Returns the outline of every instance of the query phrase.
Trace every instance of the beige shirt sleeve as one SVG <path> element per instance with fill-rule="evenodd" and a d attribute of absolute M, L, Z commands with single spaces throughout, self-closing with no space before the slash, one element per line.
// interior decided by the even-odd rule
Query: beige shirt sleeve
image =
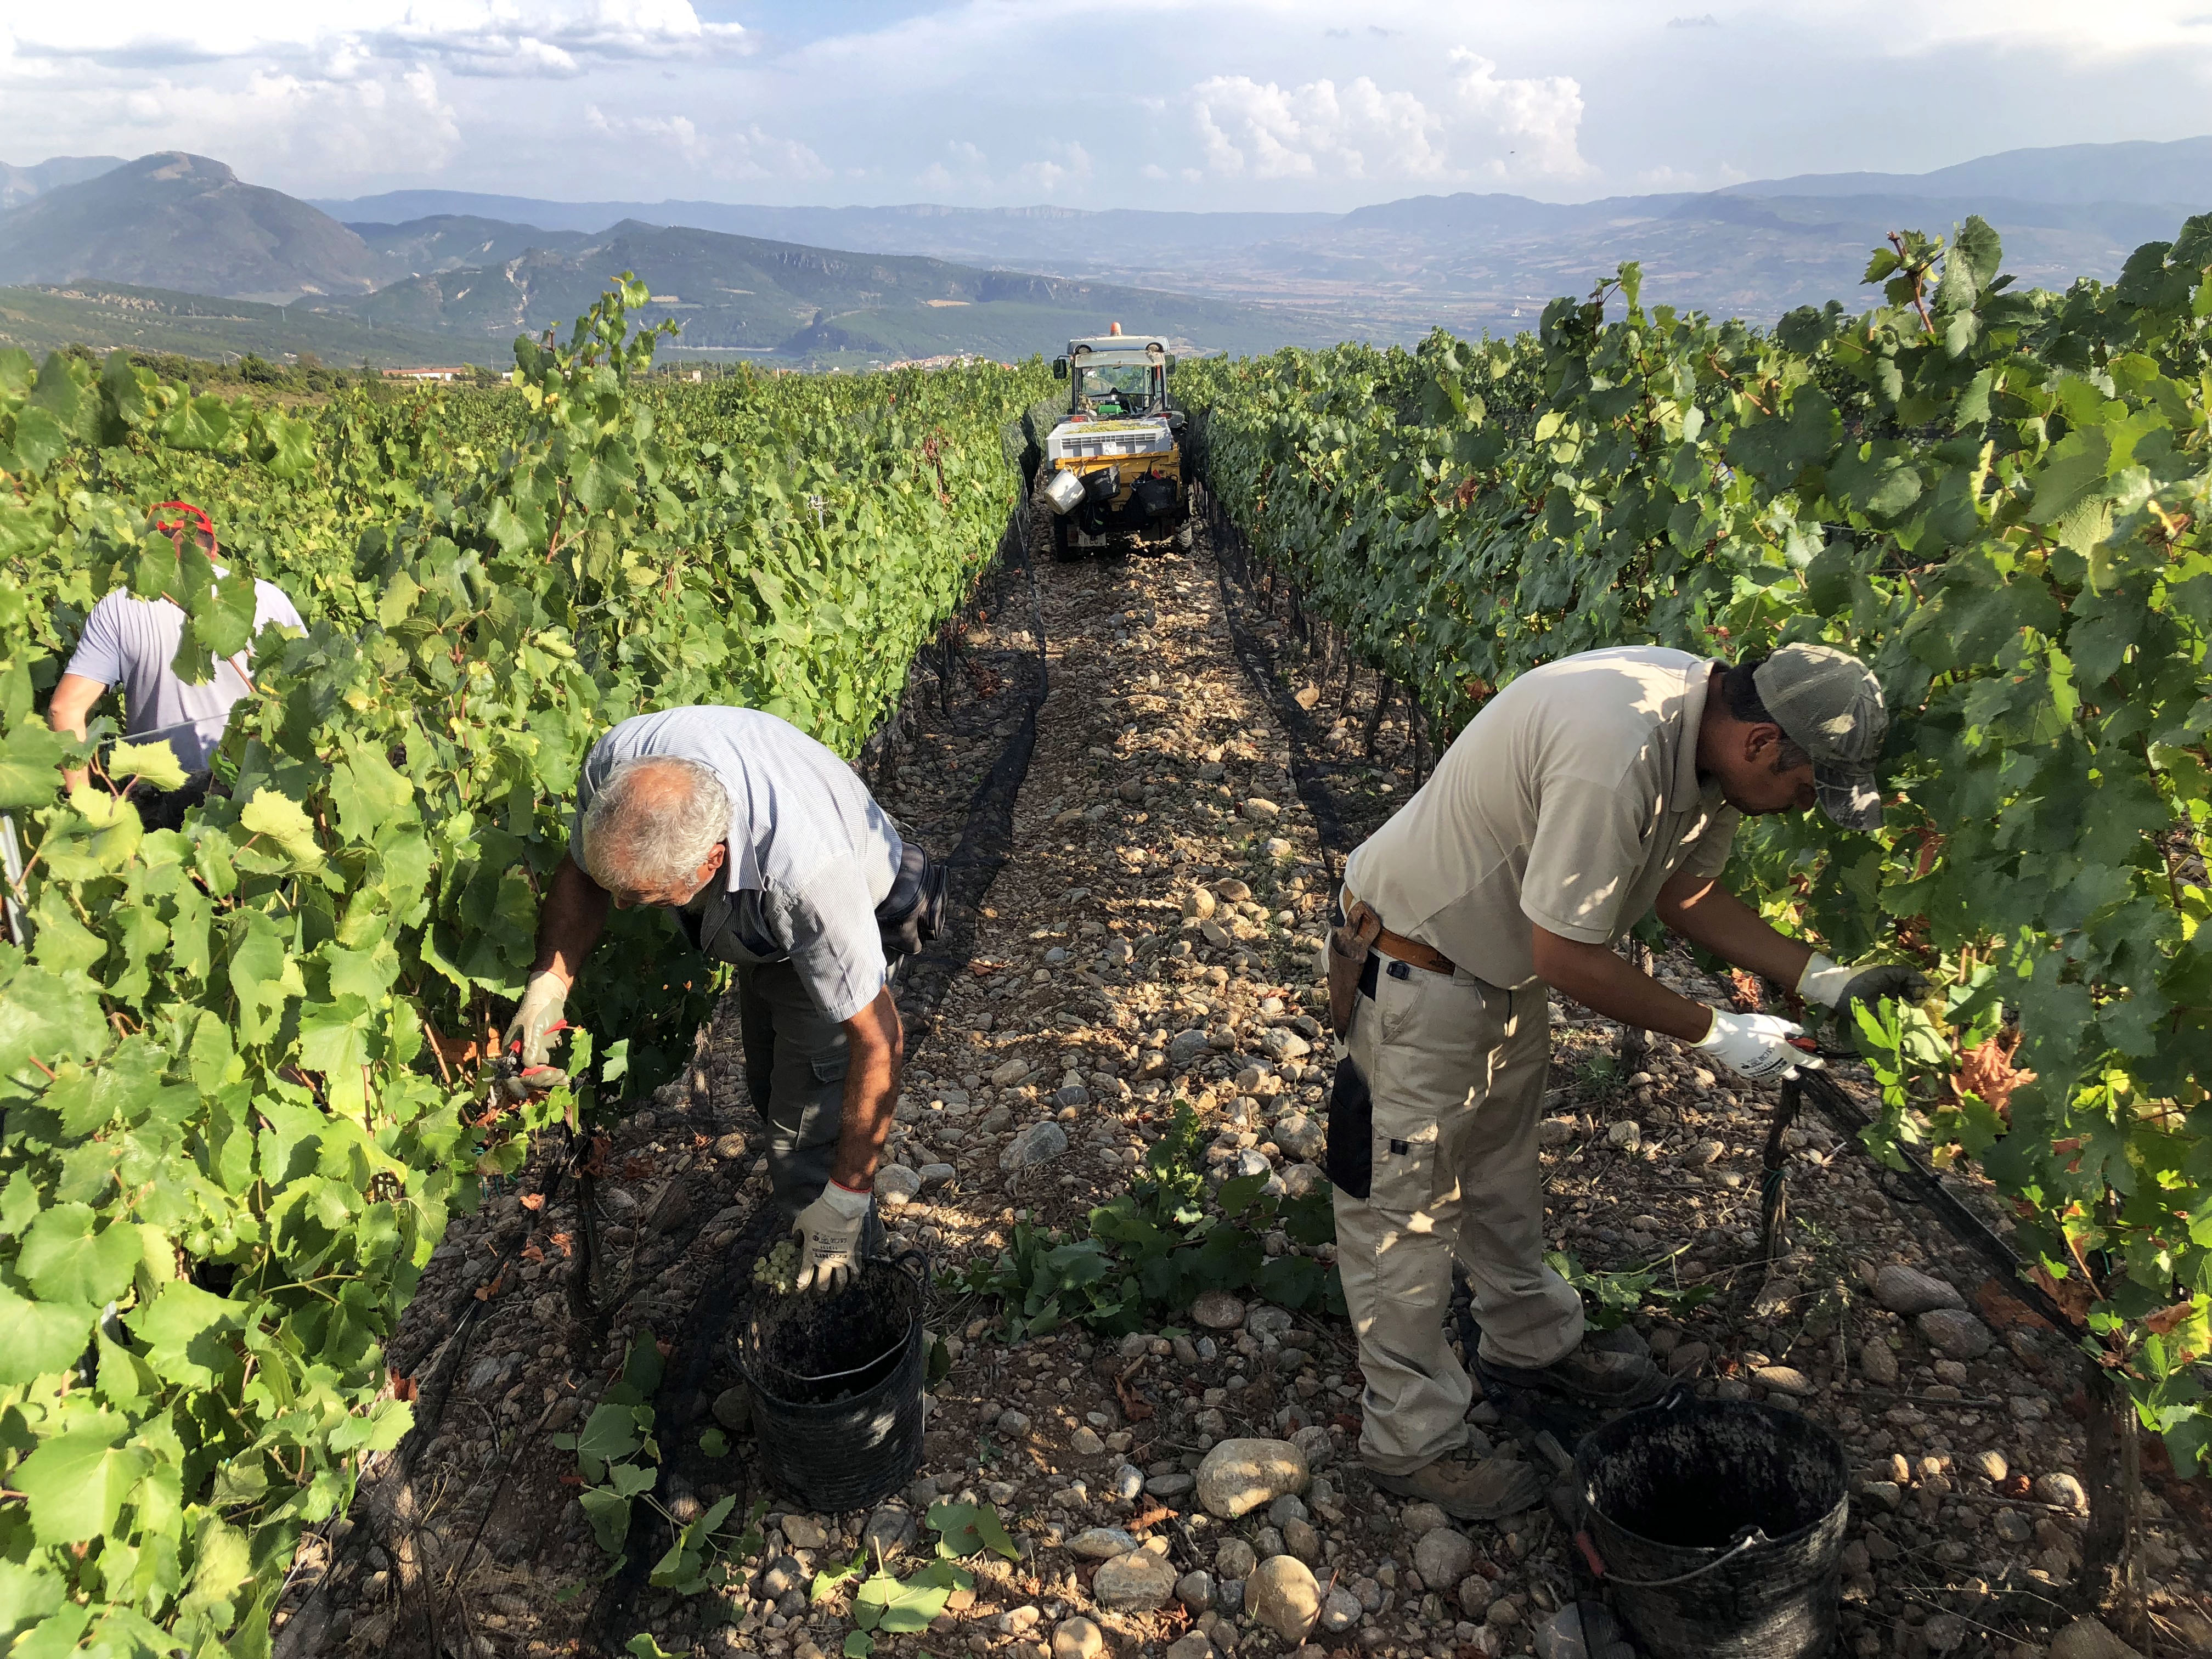
<path fill-rule="evenodd" d="M 1644 836 L 1650 828 L 1648 810 L 1634 790 L 1567 776 L 1546 782 L 1522 888 L 1521 909 L 1529 921 L 1560 937 L 1583 943 L 1605 944 L 1614 938 L 1624 921 L 1620 913 L 1644 861 Z"/>
<path fill-rule="evenodd" d="M 1732 851 L 1733 838 L 1741 817 L 1733 807 L 1724 807 L 1708 819 L 1701 831 L 1692 842 L 1689 852 L 1680 868 L 1696 878 L 1712 879 L 1722 875 Z"/>

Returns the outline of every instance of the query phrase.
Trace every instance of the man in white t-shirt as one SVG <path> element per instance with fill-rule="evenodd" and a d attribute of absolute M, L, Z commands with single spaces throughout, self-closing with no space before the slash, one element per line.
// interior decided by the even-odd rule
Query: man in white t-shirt
<path fill-rule="evenodd" d="M 83 740 L 93 708 L 111 688 L 120 688 L 124 699 L 125 735 L 133 741 L 167 741 L 189 778 L 209 771 L 210 757 L 222 739 L 231 708 L 251 690 L 251 647 L 232 657 L 211 661 L 212 677 L 196 685 L 182 680 L 173 667 L 187 617 L 171 599 L 143 599 L 118 588 L 95 605 L 50 702 L 47 720 L 53 731 Z M 155 508 L 155 528 L 181 544 L 187 533 L 212 557 L 217 547 L 207 515 L 179 501 Z M 280 587 L 256 579 L 254 635 L 270 622 L 305 630 L 301 615 Z M 85 780 L 82 769 L 64 775 L 70 787 Z M 215 568 L 218 581 L 234 580 L 219 563 Z M 204 795 L 204 778 L 187 788 Z M 192 515 L 190 519 L 165 516 L 179 509 Z"/>
<path fill-rule="evenodd" d="M 1888 723 L 1880 686 L 1861 662 L 1837 650 L 1801 643 L 1734 667 L 1679 651 L 1643 647 L 1577 654 L 1528 672 L 1498 693 L 1451 744 L 1425 787 L 1348 859 L 1341 897 L 1348 924 L 1332 939 L 1332 1016 L 1349 1009 L 1348 1040 L 1329 1101 L 1328 1149 L 1340 1267 L 1364 1378 L 1360 1456 L 1382 1490 L 1432 1501 L 1462 1519 L 1494 1519 L 1534 1504 L 1544 1484 L 1526 1464 L 1469 1456 L 1466 1415 L 1474 1386 L 1442 1329 L 1455 1259 L 1469 1278 L 1484 1374 L 1502 1384 L 1601 1407 L 1635 1406 L 1662 1386 L 1649 1356 L 1587 1340 L 1580 1296 L 1546 1264 L 1537 1131 L 1549 1060 L 1547 999 L 1553 990 L 1625 1024 L 1670 1035 L 1747 1079 L 1772 1079 L 1812 1060 L 1793 1043 L 1801 1028 L 1777 1017 L 1719 1011 L 1677 994 L 1632 967 L 1612 950 L 1646 914 L 1723 958 L 1831 1008 L 1899 993 L 1916 977 L 1905 965 L 1842 966 L 1776 932 L 1719 882 L 1741 816 L 1822 809 L 1844 827 L 1869 830 L 1882 817 L 1873 767 Z"/>

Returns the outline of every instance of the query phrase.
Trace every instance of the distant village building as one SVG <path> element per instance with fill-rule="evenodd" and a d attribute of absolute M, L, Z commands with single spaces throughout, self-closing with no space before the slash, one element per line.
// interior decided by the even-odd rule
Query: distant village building
<path fill-rule="evenodd" d="M 424 366 L 383 369 L 380 373 L 383 378 L 399 380 L 424 381 L 452 381 L 471 377 L 473 372 L 468 366 Z"/>

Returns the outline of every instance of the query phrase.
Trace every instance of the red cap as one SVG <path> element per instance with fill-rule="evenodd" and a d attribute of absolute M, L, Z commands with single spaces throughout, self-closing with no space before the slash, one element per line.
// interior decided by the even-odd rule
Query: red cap
<path fill-rule="evenodd" d="M 210 515 L 202 508 L 188 501 L 175 500 L 155 504 L 149 511 L 156 532 L 170 537 L 181 556 L 183 538 L 188 531 L 195 531 L 204 541 L 206 551 L 211 556 L 217 550 L 217 543 Z M 185 516 L 165 520 L 161 515 L 172 509 Z"/>

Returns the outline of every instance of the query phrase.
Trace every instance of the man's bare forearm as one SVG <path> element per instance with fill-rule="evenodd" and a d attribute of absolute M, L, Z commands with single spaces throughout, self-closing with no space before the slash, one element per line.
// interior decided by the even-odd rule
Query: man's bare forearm
<path fill-rule="evenodd" d="M 64 673 L 50 702 L 47 720 L 52 730 L 82 744 L 87 737 L 89 712 L 108 689 L 104 683 L 84 677 Z M 64 768 L 64 788 L 73 790 L 89 781 L 88 768 Z"/>
<path fill-rule="evenodd" d="M 1633 968 L 1605 945 L 1571 940 L 1531 924 L 1536 975 L 1559 992 L 1598 1013 L 1632 1028 L 1660 1031 L 1692 1043 L 1700 1041 L 1710 1032 L 1713 1011 L 1706 1005 L 1677 994 Z"/>
<path fill-rule="evenodd" d="M 542 907 L 532 972 L 550 971 L 566 984 L 573 985 L 582 963 L 603 931 L 610 905 L 609 896 L 565 853 L 556 870 Z"/>
<path fill-rule="evenodd" d="M 887 985 L 872 1003 L 844 1024 L 849 1047 L 839 1140 L 831 1167 L 831 1178 L 848 1189 L 860 1190 L 872 1186 L 880 1154 L 892 1123 L 902 1061 L 902 1028 L 890 989 Z"/>
<path fill-rule="evenodd" d="M 1662 888 L 1655 911 L 1662 924 L 1737 968 L 1759 974 L 1784 988 L 1795 988 L 1813 952 L 1808 945 L 1777 933 L 1753 908 L 1711 878 L 1675 877 Z"/>

